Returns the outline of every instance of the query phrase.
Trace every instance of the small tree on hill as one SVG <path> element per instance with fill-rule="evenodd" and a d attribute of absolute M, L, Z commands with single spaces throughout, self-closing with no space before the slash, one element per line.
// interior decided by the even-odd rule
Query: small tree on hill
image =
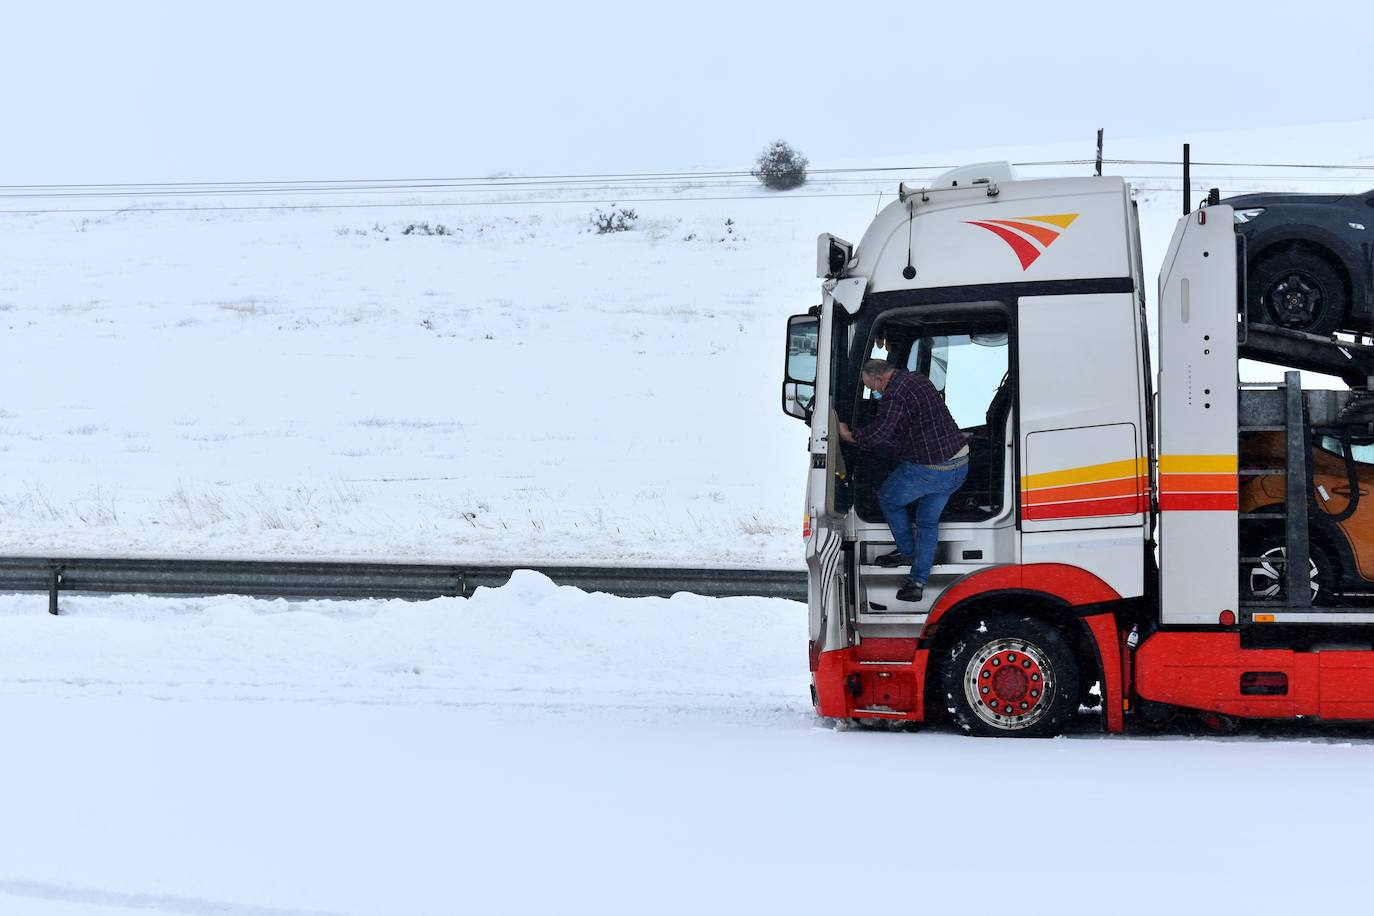
<path fill-rule="evenodd" d="M 627 231 L 631 230 L 639 217 L 635 210 L 627 208 L 617 208 L 612 203 L 612 210 L 607 212 L 597 208 L 591 218 L 591 223 L 597 234 L 604 234 Z"/>
<path fill-rule="evenodd" d="M 806 169 L 809 161 L 798 151 L 782 140 L 777 140 L 768 146 L 758 157 L 755 169 L 750 172 L 766 187 L 773 190 L 788 190 L 805 184 L 807 178 Z"/>

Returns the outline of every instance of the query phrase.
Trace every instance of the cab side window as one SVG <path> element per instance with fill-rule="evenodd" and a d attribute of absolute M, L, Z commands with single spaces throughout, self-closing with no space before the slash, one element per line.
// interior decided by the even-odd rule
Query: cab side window
<path fill-rule="evenodd" d="M 926 319 L 919 308 L 895 314 L 877 323 L 864 350 L 868 358 L 883 358 L 903 369 L 925 375 L 940 394 L 970 445 L 970 469 L 967 482 L 951 499 L 944 516 L 948 520 L 983 520 L 999 515 L 1007 501 L 1004 484 L 1006 457 L 1005 437 L 1014 399 L 1009 381 L 1010 351 L 1007 311 L 998 304 L 971 305 L 966 315 L 942 306 L 938 320 Z M 855 504 L 862 519 L 876 521 L 882 518 L 876 502 L 876 488 L 891 470 L 894 462 L 875 455 L 862 455 L 850 462 L 855 478 Z M 859 426 L 871 420 L 879 407 L 869 390 L 860 386 L 854 415 Z"/>

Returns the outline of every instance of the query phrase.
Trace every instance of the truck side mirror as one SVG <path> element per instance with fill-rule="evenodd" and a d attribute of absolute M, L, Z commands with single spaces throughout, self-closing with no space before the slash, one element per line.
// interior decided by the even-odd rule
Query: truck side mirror
<path fill-rule="evenodd" d="M 814 386 L 791 382 L 785 382 L 783 390 L 783 409 L 788 415 L 809 422 L 814 401 Z"/>
<path fill-rule="evenodd" d="M 783 411 L 790 416 L 809 421 L 815 396 L 815 385 L 817 374 L 817 353 L 819 330 L 819 318 L 808 314 L 792 316 L 788 321 L 787 350 L 782 397 Z"/>

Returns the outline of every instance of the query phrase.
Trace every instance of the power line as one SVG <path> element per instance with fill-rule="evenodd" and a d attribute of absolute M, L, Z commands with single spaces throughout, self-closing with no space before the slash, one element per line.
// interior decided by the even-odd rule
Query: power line
<path fill-rule="evenodd" d="M 28 199 L 51 200 L 171 198 L 175 199 L 205 197 L 223 198 L 260 195 L 279 196 L 314 194 L 342 195 L 349 194 L 394 194 L 402 192 L 466 194 L 500 192 L 502 188 L 461 188 L 413 186 L 371 188 L 333 188 L 321 187 L 281 190 L 245 188 L 221 191 L 207 190 L 141 193 L 90 192 L 55 194 L 0 194 L 0 200 L 23 200 Z M 612 192 L 623 189 L 629 192 L 656 191 L 687 191 L 708 188 L 757 187 L 757 182 L 721 181 L 686 185 L 593 185 L 572 187 L 552 185 L 537 185 L 510 190 L 521 192 L 547 191 L 568 193 L 597 191 Z M 826 184 L 846 184 L 851 182 L 836 180 Z M 856 183 L 873 183 L 873 179 Z"/>
<path fill-rule="evenodd" d="M 676 197 L 592 199 L 540 199 L 504 201 L 418 202 L 382 203 L 319 204 L 186 207 L 58 208 L 52 209 L 0 209 L 0 214 L 22 214 L 20 215 L 166 212 L 278 211 L 397 208 L 444 208 L 500 206 L 526 206 L 552 204 L 604 204 L 668 202 L 708 202 L 757 200 L 770 201 L 821 198 L 872 198 L 879 192 L 845 193 L 788 194 L 784 195 L 746 195 L 699 197 Z"/>
<path fill-rule="evenodd" d="M 351 186 L 363 185 L 414 184 L 432 185 L 467 184 L 498 187 L 529 182 L 566 182 L 620 180 L 680 180 L 753 177 L 752 170 L 725 170 L 633 173 L 599 173 L 507 176 L 503 175 L 458 177 L 341 179 L 251 180 L 185 182 L 124 182 L 65 184 L 0 185 L 0 191 L 17 191 L 105 189 L 229 188 L 246 186 L 257 187 L 278 187 L 308 185 Z M 915 166 L 859 167 L 808 169 L 808 175 L 841 174 L 873 172 L 950 170 L 952 165 L 920 165 Z"/>
<path fill-rule="evenodd" d="M 202 213 L 223 212 L 310 211 L 365 209 L 418 209 L 562 205 L 615 205 L 622 204 L 767 201 L 772 202 L 811 199 L 841 199 L 874 198 L 888 192 L 876 190 L 865 192 L 847 192 L 770 195 L 760 194 L 744 195 L 646 197 L 623 197 L 593 199 L 575 198 L 535 198 L 520 200 L 501 200 L 319 204 L 275 204 L 232 206 L 132 206 L 113 208 L 78 208 L 0 209 L 0 215 L 104 214 L 180 212 Z M 1181 192 L 1181 185 L 1159 186 L 1132 185 L 1134 190 L 1145 192 Z"/>
<path fill-rule="evenodd" d="M 867 197 L 886 192 L 875 184 L 881 179 L 852 176 L 903 171 L 947 170 L 949 166 L 885 166 L 810 170 L 810 176 L 834 176 L 816 181 L 820 186 L 869 185 L 873 190 L 861 192 L 822 192 L 781 194 L 693 195 L 694 191 L 755 187 L 752 173 L 739 171 L 596 174 L 553 176 L 501 176 L 449 179 L 354 179 L 308 182 L 204 182 L 97 185 L 0 185 L 0 200 L 53 200 L 224 197 L 261 195 L 448 194 L 498 193 L 505 190 L 527 196 L 512 200 L 425 201 L 421 200 L 368 203 L 292 203 L 210 206 L 127 206 L 103 208 L 69 207 L 0 210 L 4 214 L 86 214 L 136 212 L 294 211 L 428 207 L 434 208 L 637 203 L 700 201 L 704 202 Z M 1271 175 L 1197 176 L 1197 183 L 1253 184 L 1259 182 L 1306 182 L 1343 183 L 1364 182 L 1364 177 Z M 1333 169 L 1374 172 L 1374 166 L 1215 162 L 1193 163 L 1208 167 Z M 1137 190 L 1153 192 L 1181 190 L 1181 180 L 1170 175 L 1119 176 L 1130 182 L 1166 181 L 1173 187 L 1133 184 Z M 1015 162 L 1013 166 L 1025 168 L 1087 166 L 1093 159 Z M 1116 165 L 1180 165 L 1172 160 L 1111 159 L 1103 161 Z M 552 194 L 596 192 L 616 195 L 605 199 L 548 197 Z M 630 194 L 678 192 L 672 196 L 624 196 Z M 637 183 L 674 181 L 678 184 Z"/>
<path fill-rule="evenodd" d="M 146 195 L 174 191 L 228 191 L 239 188 L 260 189 L 292 189 L 316 191 L 325 189 L 438 187 L 460 186 L 490 188 L 554 182 L 561 184 L 604 181 L 627 182 L 672 180 L 685 181 L 752 177 L 752 170 L 737 170 L 600 173 L 574 173 L 539 175 L 490 175 L 486 176 L 341 179 L 243 180 L 173 182 L 128 182 L 0 185 L 0 191 L 23 192 L 77 192 L 86 191 L 142 193 Z M 1196 161 L 1191 165 L 1204 167 L 1264 168 L 1374 172 L 1374 165 Z M 811 176 L 874 173 L 944 171 L 955 167 L 948 165 L 903 165 L 899 166 L 843 167 L 807 170 Z M 1014 167 L 1089 166 L 1095 164 L 1093 159 L 1065 159 L 1012 162 Z M 1181 166 L 1180 160 L 1114 158 L 1102 160 L 1106 164 Z"/>
<path fill-rule="evenodd" d="M 260 196 L 283 197 L 311 194 L 335 196 L 373 194 L 488 194 L 506 189 L 489 187 L 469 188 L 418 185 L 363 188 L 312 187 L 283 190 L 252 188 L 145 193 L 88 192 L 61 194 L 0 194 L 0 201 L 122 199 L 132 203 L 114 210 L 215 209 L 208 207 L 185 208 L 138 206 L 136 201 L 148 199 L 185 199 L 201 197 L 215 198 Z M 672 199 L 690 200 L 707 198 L 693 195 L 694 191 L 757 187 L 755 182 L 723 180 L 674 185 L 585 185 L 573 186 L 533 184 L 507 190 L 530 195 L 519 201 L 500 201 L 504 203 L 555 202 L 545 195 L 552 193 L 591 193 L 613 194 L 627 202 L 652 198 L 627 198 L 625 194 L 677 192 Z M 1227 184 L 1276 184 L 1289 182 L 1318 183 L 1363 189 L 1374 181 L 1354 177 L 1273 175 L 1261 176 L 1201 175 L 1194 182 L 1195 186 Z M 879 179 L 837 179 L 815 182 L 820 186 L 870 186 L 876 194 L 889 189 L 878 185 Z M 1118 175 L 1138 188 L 1143 181 L 1182 181 L 1166 175 Z M 294 208 L 302 205 L 283 203 L 264 207 L 271 209 Z M 50 208 L 35 208 L 31 210 L 11 210 L 2 212 L 50 212 Z M 425 201 L 406 201 L 394 205 L 423 205 Z M 756 194 L 745 197 L 772 198 L 784 195 Z M 573 198 L 556 202 L 575 202 L 586 198 Z"/>
<path fill-rule="evenodd" d="M 1374 171 L 1374 164 L 1363 166 L 1343 164 L 1279 163 L 1259 163 L 1200 161 L 1191 161 L 1190 166 L 1261 168 L 1284 168 L 1305 169 Z M 1122 159 L 1103 159 L 1104 164 L 1159 165 L 1167 165 L 1182 166 L 1182 160 L 1144 160 Z M 1096 160 L 1080 160 L 1071 164 L 1091 164 Z M 1029 165 L 1037 163 L 1025 163 Z"/>

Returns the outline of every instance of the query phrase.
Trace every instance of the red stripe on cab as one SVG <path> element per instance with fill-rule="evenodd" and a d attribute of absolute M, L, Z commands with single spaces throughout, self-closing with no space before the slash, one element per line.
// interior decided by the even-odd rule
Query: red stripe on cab
<path fill-rule="evenodd" d="M 1044 505 L 1024 505 L 1022 509 L 1022 518 L 1029 521 L 1123 515 L 1133 514 L 1146 511 L 1147 499 L 1142 494 L 1107 499 L 1085 500 Z"/>
<path fill-rule="evenodd" d="M 1238 511 L 1238 496 L 1235 492 L 1227 493 L 1198 493 L 1177 492 L 1173 493 L 1162 493 L 1159 498 L 1160 511 Z"/>

